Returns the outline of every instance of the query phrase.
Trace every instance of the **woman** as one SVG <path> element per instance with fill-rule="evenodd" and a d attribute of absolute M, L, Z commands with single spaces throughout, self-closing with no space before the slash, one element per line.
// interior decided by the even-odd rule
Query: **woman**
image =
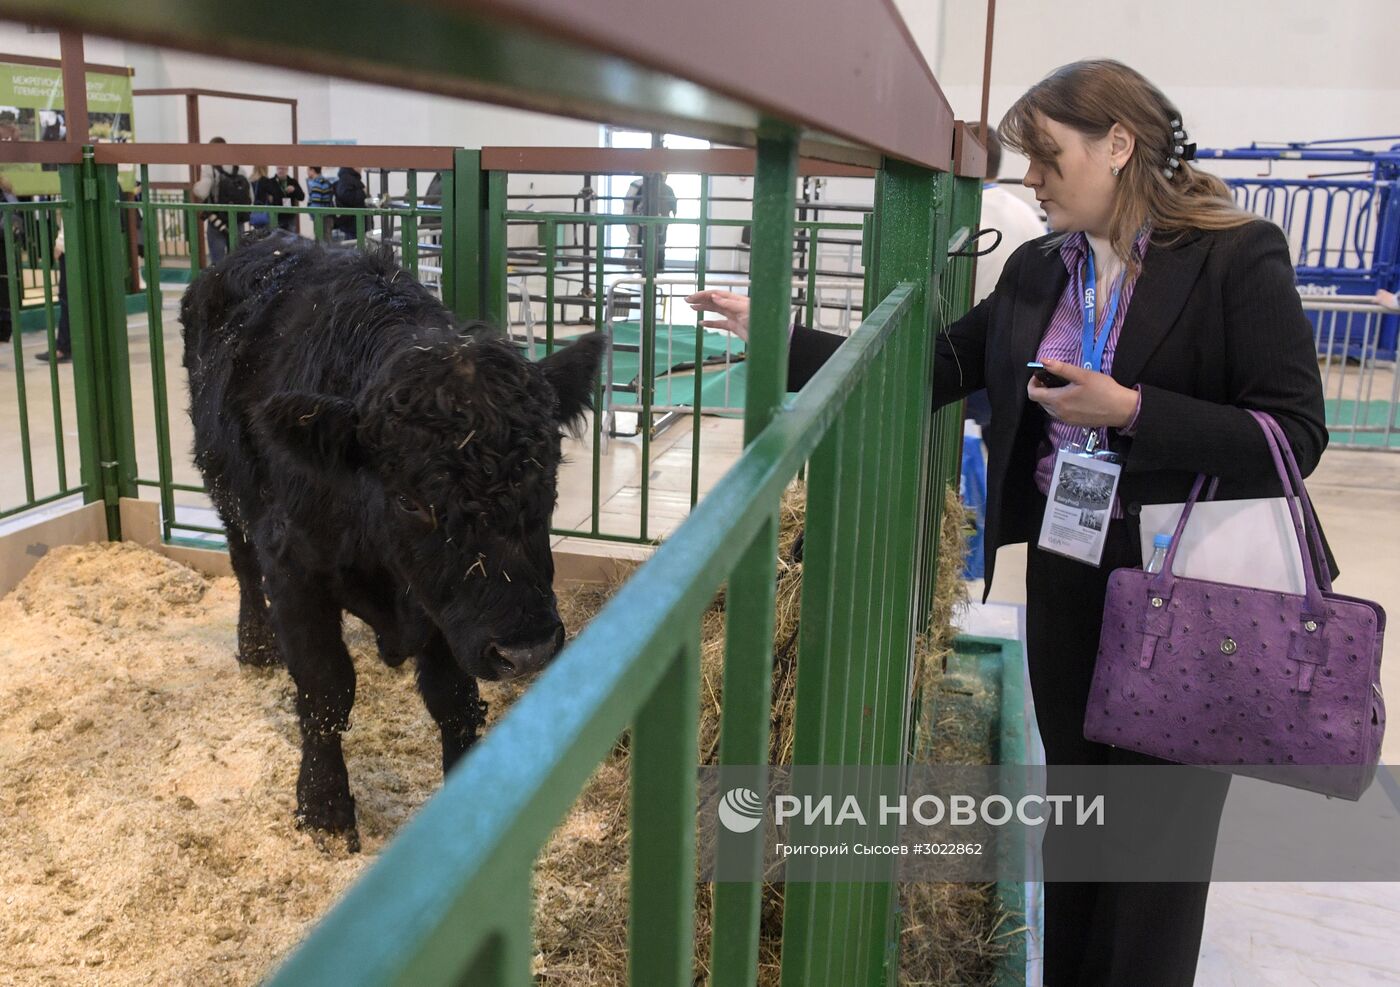
<path fill-rule="evenodd" d="M 1322 392 L 1310 325 L 1302 312 L 1286 239 L 1277 226 L 1235 209 L 1222 182 L 1193 168 L 1179 111 L 1141 75 L 1115 61 L 1086 61 L 1061 68 L 1019 98 L 999 125 L 1002 142 L 1030 158 L 1024 185 L 1034 191 L 1054 233 L 1025 245 L 1010 257 L 993 293 L 937 338 L 934 395 L 941 406 L 985 386 L 990 397 L 987 541 L 991 547 L 1028 541 L 1027 614 L 1028 661 L 1037 718 L 1049 765 L 1158 764 L 1153 758 L 1084 740 L 1082 727 L 1097 648 L 1108 576 L 1116 568 L 1142 565 L 1137 518 L 1143 504 L 1183 502 L 1198 471 L 1219 476 L 1222 500 L 1280 495 L 1266 440 L 1246 409 L 1268 412 L 1282 425 L 1304 474 L 1313 471 L 1327 443 Z M 1051 879 L 1045 891 L 1045 983 L 1050 987 L 1185 987 L 1193 982 L 1209 883 L 1075 883 Z M 1122 471 L 1098 565 L 1047 552 L 1037 546 L 1057 452 L 1088 444 L 1088 436 L 1121 459 Z M 1201 771 L 1202 776 L 1133 806 L 1131 840 L 1149 854 L 1160 848 L 1209 861 L 1229 776 Z M 800 388 L 842 339 L 798 326 L 790 342 L 789 386 Z M 721 315 L 702 324 L 747 335 L 747 299 L 712 290 L 691 296 L 692 307 Z M 1074 873 L 1067 862 L 1074 839 L 1111 837 L 1049 830 L 1043 849 L 1047 877 Z M 1025 367 L 1034 359 L 1068 384 L 1045 387 Z M 1093 324 L 1091 352 L 1083 352 L 1085 308 Z M 1094 272 L 1095 304 L 1082 293 L 1089 270 Z"/>
<path fill-rule="evenodd" d="M 253 202 L 254 206 L 282 206 L 282 189 L 278 182 L 271 176 L 267 167 L 260 165 L 254 165 L 251 172 Z M 251 223 L 253 227 L 261 229 L 272 225 L 269 211 L 253 211 Z"/>

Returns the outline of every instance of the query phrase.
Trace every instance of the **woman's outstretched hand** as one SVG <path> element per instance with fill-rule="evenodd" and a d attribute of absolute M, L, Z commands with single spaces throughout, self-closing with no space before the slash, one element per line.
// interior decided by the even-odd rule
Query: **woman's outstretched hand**
<path fill-rule="evenodd" d="M 747 343 L 748 333 L 750 300 L 747 296 L 720 289 L 706 289 L 687 296 L 686 301 L 696 313 L 717 313 L 721 318 L 700 320 L 700 326 L 724 330 L 733 333 Z"/>

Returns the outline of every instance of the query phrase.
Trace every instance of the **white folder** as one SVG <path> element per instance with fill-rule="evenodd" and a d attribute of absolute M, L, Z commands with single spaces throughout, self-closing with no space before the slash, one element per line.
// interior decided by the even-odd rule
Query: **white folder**
<path fill-rule="evenodd" d="M 1305 590 L 1302 559 L 1287 501 L 1280 497 L 1226 501 L 1198 502 L 1192 510 L 1174 564 L 1174 575 L 1302 595 Z M 1185 504 L 1143 505 L 1139 516 L 1144 563 L 1152 557 L 1154 536 L 1173 533 Z"/>

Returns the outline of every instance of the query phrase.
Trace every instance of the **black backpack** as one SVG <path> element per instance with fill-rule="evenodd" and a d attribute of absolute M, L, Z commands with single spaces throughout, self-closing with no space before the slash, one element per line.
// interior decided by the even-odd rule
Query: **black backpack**
<path fill-rule="evenodd" d="M 214 170 L 214 185 L 210 201 L 219 204 L 251 205 L 253 201 L 251 184 L 239 169 L 229 173 L 217 165 Z M 240 210 L 237 214 L 237 220 L 240 225 L 249 221 L 252 212 Z M 218 226 L 226 225 L 226 212 L 216 212 L 212 214 Z"/>

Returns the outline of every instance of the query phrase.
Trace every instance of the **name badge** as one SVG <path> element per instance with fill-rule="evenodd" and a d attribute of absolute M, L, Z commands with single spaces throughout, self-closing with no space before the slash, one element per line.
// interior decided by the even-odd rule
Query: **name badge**
<path fill-rule="evenodd" d="M 1120 459 L 1106 450 L 1098 453 L 1082 448 L 1060 448 L 1057 454 L 1038 543 L 1039 548 L 1097 567 L 1100 563 L 1106 541 L 1110 516 L 1122 470 Z"/>

